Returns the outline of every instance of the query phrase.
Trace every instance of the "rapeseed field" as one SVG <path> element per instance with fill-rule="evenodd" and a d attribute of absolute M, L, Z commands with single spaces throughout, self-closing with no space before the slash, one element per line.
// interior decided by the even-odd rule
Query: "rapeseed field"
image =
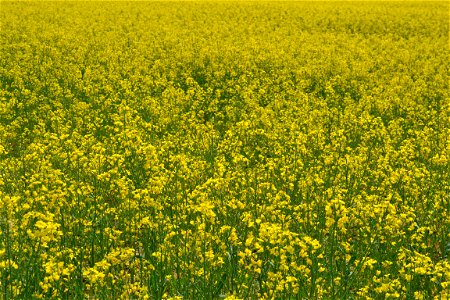
<path fill-rule="evenodd" d="M 450 181 L 449 2 L 17 2 L 1 1 L 0 6 L 1 29 L 0 92 L 0 299 L 450 299 Z"/>

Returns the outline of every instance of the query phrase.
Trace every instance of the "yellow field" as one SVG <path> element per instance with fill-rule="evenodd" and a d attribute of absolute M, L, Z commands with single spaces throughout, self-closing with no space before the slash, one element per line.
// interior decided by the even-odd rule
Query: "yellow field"
<path fill-rule="evenodd" d="M 0 88 L 0 299 L 450 299 L 450 183 L 449 2 L 6 2 L 0 2 L 1 33 Z"/>

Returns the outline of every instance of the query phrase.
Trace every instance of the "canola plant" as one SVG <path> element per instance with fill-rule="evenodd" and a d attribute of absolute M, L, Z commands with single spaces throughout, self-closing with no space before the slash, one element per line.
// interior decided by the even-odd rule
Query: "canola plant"
<path fill-rule="evenodd" d="M 450 189 L 449 2 L 19 2 L 1 1 L 0 113 L 0 299 L 448 299 L 450 295 Z"/>

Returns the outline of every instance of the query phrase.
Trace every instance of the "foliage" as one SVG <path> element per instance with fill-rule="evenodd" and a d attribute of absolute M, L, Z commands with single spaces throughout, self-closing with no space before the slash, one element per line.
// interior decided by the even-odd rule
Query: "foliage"
<path fill-rule="evenodd" d="M 322 299 L 450 298 L 450 178 L 449 31 L 447 2 L 388 2 L 344 3 L 300 2 L 179 3 L 173 2 L 1 2 L 0 111 L 0 292 L 3 299 L 142 299 Z"/>

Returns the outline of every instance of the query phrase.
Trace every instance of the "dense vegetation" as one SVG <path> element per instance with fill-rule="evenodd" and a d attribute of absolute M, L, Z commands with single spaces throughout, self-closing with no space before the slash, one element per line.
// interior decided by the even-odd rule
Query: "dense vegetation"
<path fill-rule="evenodd" d="M 187 2 L 1 2 L 0 111 L 0 288 L 1 299 L 167 299 L 334 299 L 448 299 L 450 295 L 450 163 L 449 43 L 448 2 L 367 2 L 363 3 L 315 2 Z"/>

